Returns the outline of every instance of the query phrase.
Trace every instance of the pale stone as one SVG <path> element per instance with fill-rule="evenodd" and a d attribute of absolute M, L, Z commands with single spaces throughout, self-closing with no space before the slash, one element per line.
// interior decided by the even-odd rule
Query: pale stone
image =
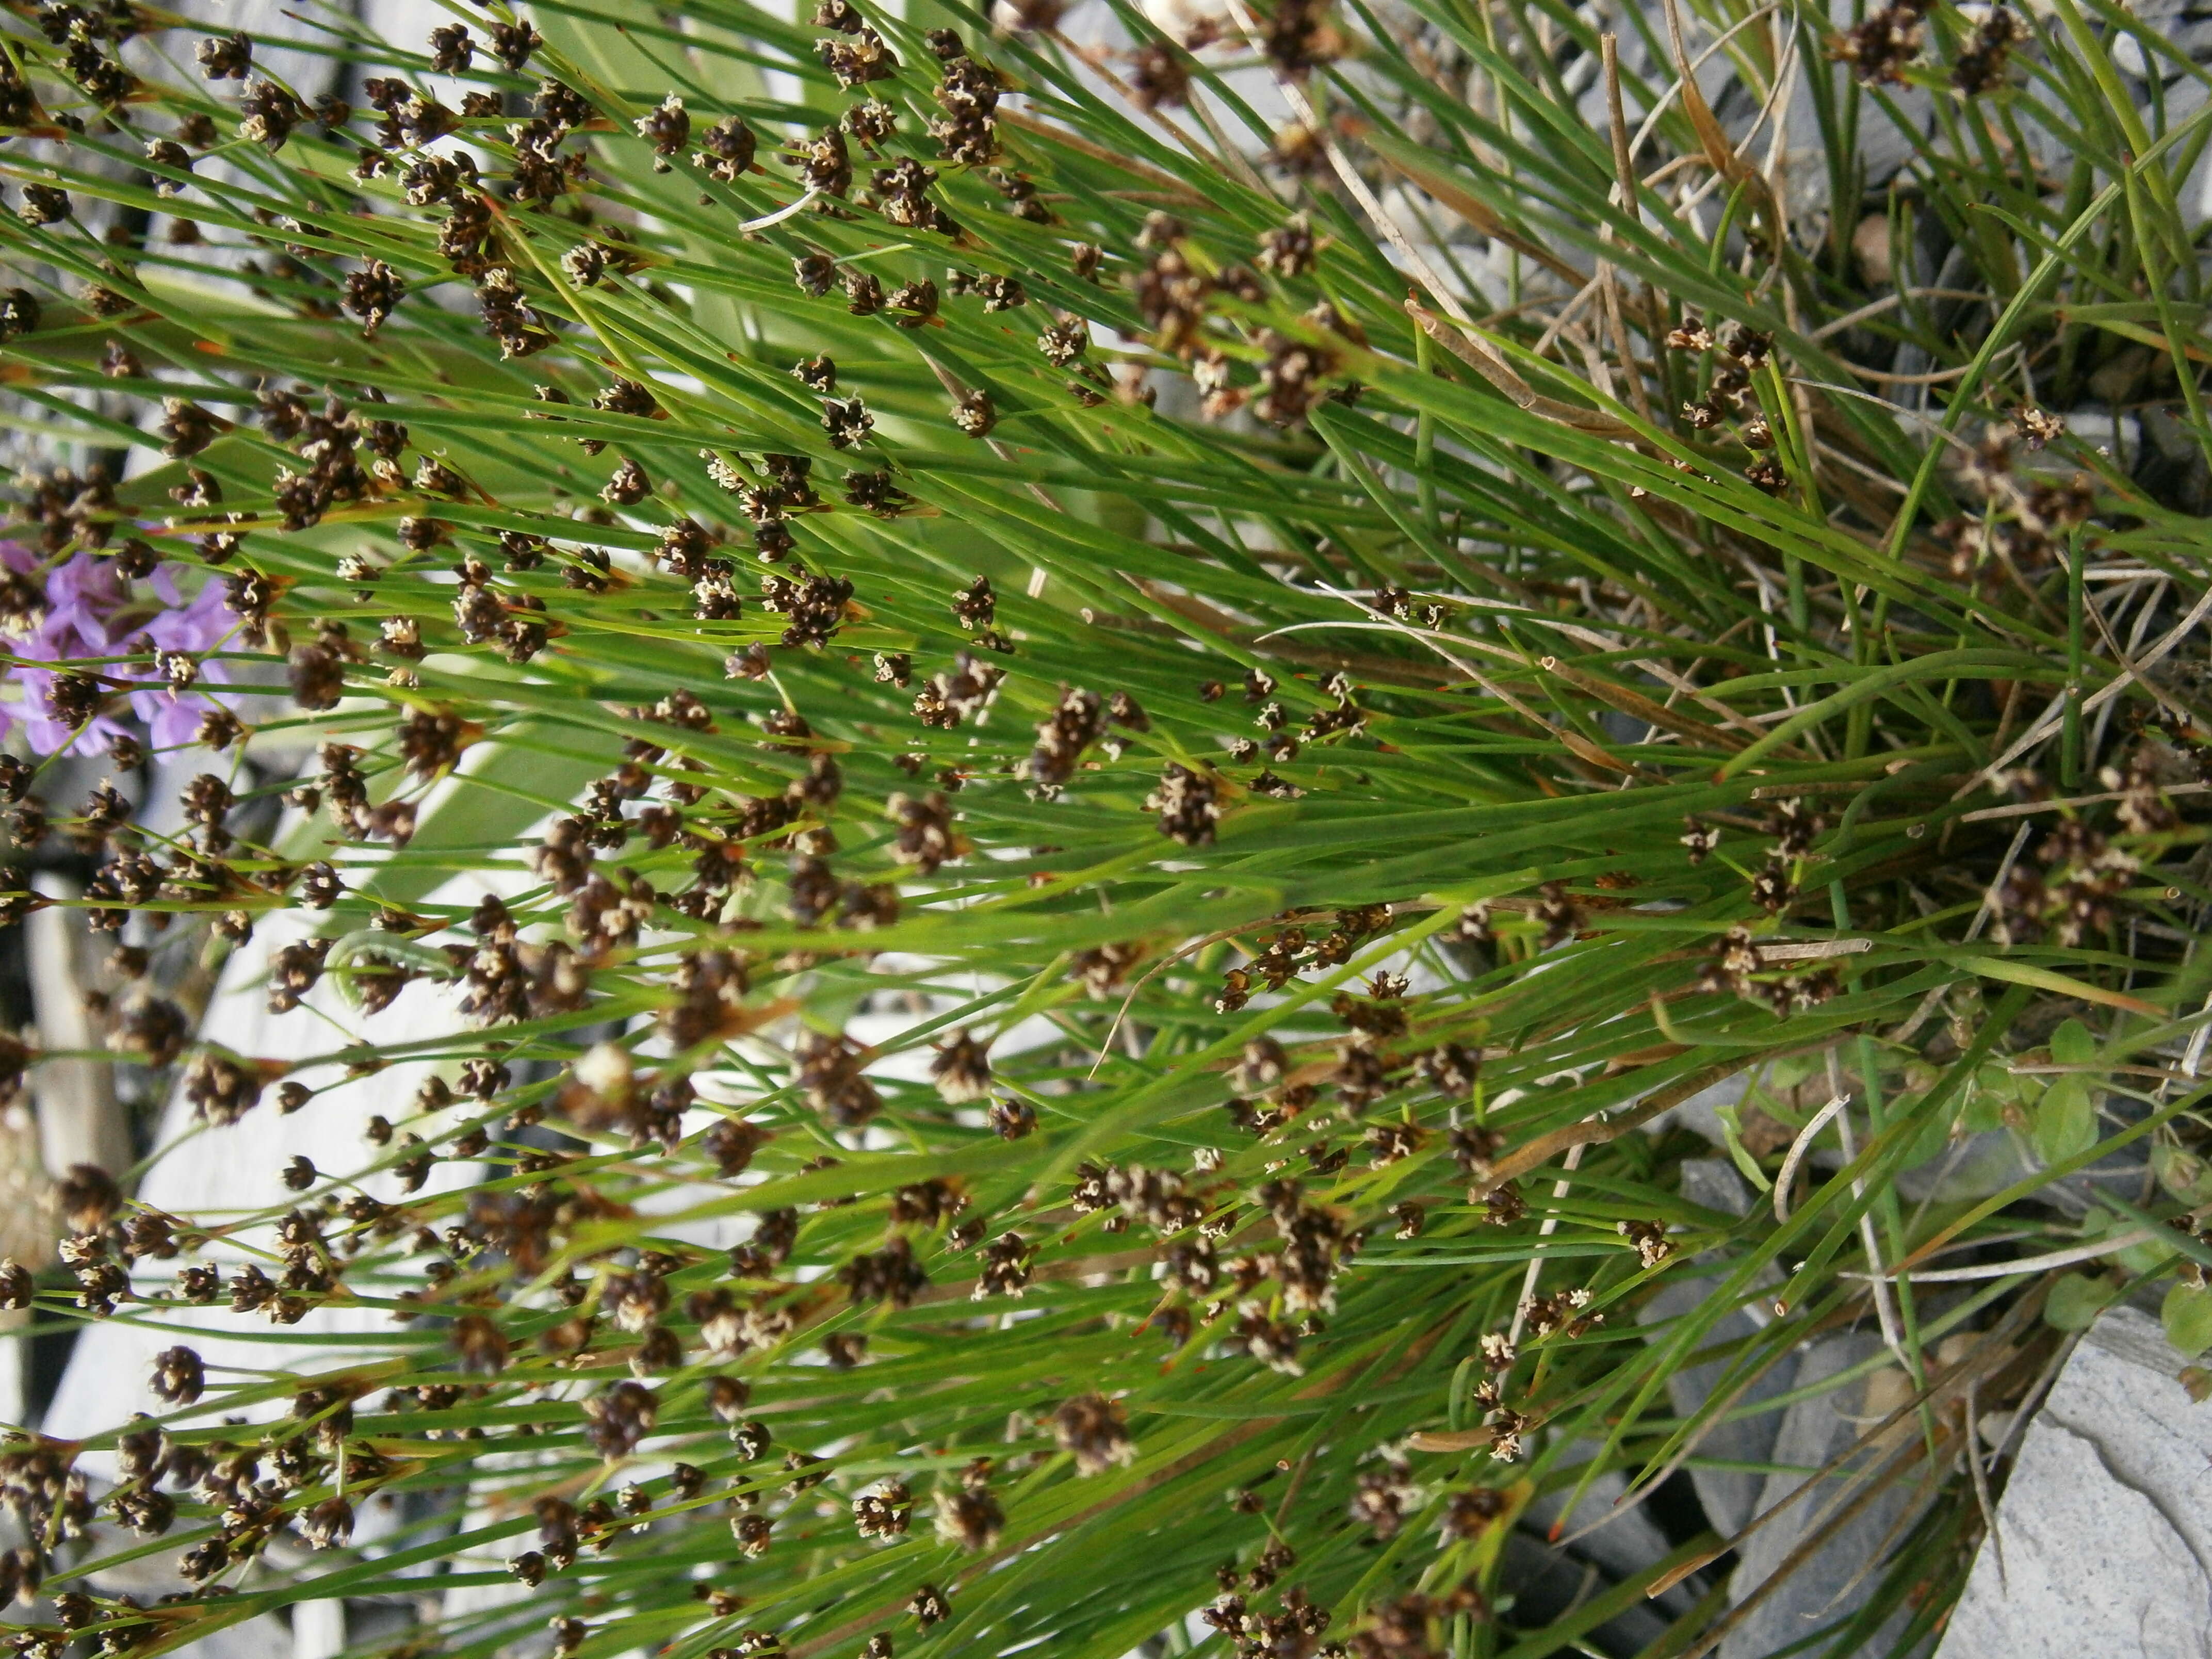
<path fill-rule="evenodd" d="M 2212 1523 L 2203 1502 L 2208 1468 L 2212 1468 L 2212 1407 L 2195 1406 L 2176 1376 L 2185 1364 L 2152 1316 L 2125 1305 L 2108 1310 L 2082 1338 L 2027 1431 L 1996 1516 L 1996 1540 L 1984 1541 L 1939 1651 L 1939 1659 L 2069 1659 L 2088 1653 L 2154 1659 L 2202 1659 L 2212 1634 Z"/>
<path fill-rule="evenodd" d="M 1719 1644 L 1717 1659 L 1762 1659 L 1847 1619 L 1870 1598 L 1882 1577 L 1880 1559 L 1909 1528 L 1915 1484 L 1902 1480 L 1879 1492 L 1825 1538 Z M 1833 1388 L 1786 1408 L 1771 1455 L 1774 1462 L 1808 1471 L 1820 1468 L 1863 1435 L 1866 1419 L 1882 1407 L 1868 1398 L 1872 1376 Z M 1811 1534 L 1860 1494 L 1844 1477 L 1865 1469 L 1864 1455 L 1825 1481 L 1823 1491 L 1800 1499 L 1746 1540 L 1730 1585 L 1731 1600 L 1740 1606 L 1780 1571 Z M 1821 1338 L 1801 1351 L 1793 1382 L 1800 1389 L 1818 1385 L 1881 1352 L 1881 1340 L 1869 1332 L 1847 1332 Z M 1808 1475 L 1777 1473 L 1765 1477 L 1758 1509 L 1765 1514 L 1799 1489 Z M 1857 1650 L 1871 1655 L 1889 1653 L 1911 1617 L 1900 1608 Z"/>

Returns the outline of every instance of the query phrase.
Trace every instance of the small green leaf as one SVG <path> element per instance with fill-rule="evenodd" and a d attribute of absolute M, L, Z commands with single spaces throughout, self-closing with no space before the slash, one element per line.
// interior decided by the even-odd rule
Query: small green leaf
<path fill-rule="evenodd" d="M 2033 1140 L 2036 1150 L 2046 1164 L 2055 1164 L 2087 1150 L 2096 1139 L 2095 1121 L 2086 1083 L 2079 1076 L 2067 1075 L 2056 1079 L 2033 1109 Z"/>
<path fill-rule="evenodd" d="M 2045 1322 L 2056 1329 L 2070 1332 L 2086 1329 L 2103 1310 L 2117 1298 L 2121 1286 L 2106 1276 L 2070 1273 L 2055 1281 L 2046 1300 L 2044 1314 Z"/>
<path fill-rule="evenodd" d="M 1771 1191 L 1772 1183 L 1741 1141 L 1739 1112 L 1734 1105 L 1724 1105 L 1717 1109 L 1716 1115 L 1722 1125 L 1724 1141 L 1730 1157 L 1739 1171 L 1761 1192 Z"/>
<path fill-rule="evenodd" d="M 2178 1280 L 2170 1289 L 2161 1307 L 2161 1319 L 2168 1340 L 2175 1349 L 2187 1358 L 2196 1358 L 2212 1346 L 2212 1290 L 2197 1288 Z"/>
<path fill-rule="evenodd" d="M 1984 1079 L 1984 1074 L 1977 1078 L 1963 1090 L 1964 1098 L 1959 1119 L 1967 1132 L 1978 1133 L 1994 1131 L 2003 1127 L 2005 1108 L 2013 1097 L 2008 1092 L 2002 1092 L 1988 1085 Z"/>
<path fill-rule="evenodd" d="M 1771 1085 L 1778 1090 L 1791 1088 L 1812 1076 L 1824 1063 L 1823 1056 L 1816 1054 L 1791 1055 L 1777 1060 L 1769 1067 L 1768 1079 Z"/>
<path fill-rule="evenodd" d="M 2050 1048 L 2053 1063 L 2064 1066 L 2087 1066 L 2094 1064 L 2097 1052 L 2094 1037 L 2082 1022 L 2076 1018 L 2069 1018 L 2059 1025 L 2051 1036 Z"/>

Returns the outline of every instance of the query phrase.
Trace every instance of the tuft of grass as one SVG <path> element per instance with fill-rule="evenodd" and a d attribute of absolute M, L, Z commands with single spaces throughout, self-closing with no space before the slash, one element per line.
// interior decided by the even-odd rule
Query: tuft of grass
<path fill-rule="evenodd" d="M 220 1126 L 428 1058 L 437 1080 L 385 1105 L 386 1139 L 220 1212 L 168 1217 L 73 1171 L 63 1266 L 0 1273 L 0 1297 L 46 1316 L 175 1326 L 159 1414 L 78 1444 L 21 1433 L 0 1453 L 28 1651 L 156 1651 L 310 1599 L 415 1597 L 422 1626 L 362 1651 L 491 1655 L 546 1630 L 561 1654 L 1223 1653 L 1401 1659 L 1582 1651 L 1650 1589 L 1668 1655 L 1705 1653 L 1759 1604 L 1715 1532 L 1564 1612 L 1523 1595 L 1509 1539 L 1612 1480 L 1640 1503 L 1800 1344 L 1863 1327 L 1901 1386 L 1838 1491 L 1917 1490 L 1820 1650 L 1905 1650 L 1941 1625 L 1989 1513 L 1974 1416 L 2029 1399 L 2063 1328 L 2149 1291 L 2185 1348 L 2211 1346 L 2202 1100 L 2206 415 L 2203 228 L 2186 204 L 2212 119 L 2181 92 L 2205 73 L 2119 7 L 2061 0 L 2032 17 L 1899 4 L 1838 36 L 1814 9 L 1668 3 L 1607 35 L 1563 0 L 1228 3 L 1180 40 L 1126 6 L 1076 44 L 1054 8 L 826 7 L 811 23 L 730 0 L 450 9 L 427 44 L 312 10 L 285 55 L 133 6 L 12 6 L 0 37 L 6 418 L 55 457 L 23 485 L 4 590 L 15 746 L 7 920 L 41 905 L 21 867 L 46 834 L 81 843 L 92 923 L 146 952 L 111 1040 Z M 297 1066 L 228 1052 L 157 990 L 185 964 L 276 939 L 271 998 L 329 1023 L 327 1048 Z M 144 751 L 187 789 L 185 819 L 37 799 L 57 751 Z M 331 1358 L 323 1370 L 209 1371 L 188 1346 L 211 1300 Z M 1680 1165 L 1714 1150 L 1663 1114 L 1714 1103 L 1749 1213 L 1692 1202 Z M 172 1555 L 188 1589 L 141 1607 L 112 1575 Z M 1996 1192 L 1948 1180 L 1971 1135 L 2013 1172 Z M 371 1042 L 360 1023 L 398 998 L 436 1036 Z M 331 1306 L 391 1313 L 371 1334 L 290 1324 Z M 1683 1416 L 1668 1381 L 1717 1362 L 1719 1382 Z M 112 1492 L 71 1474 L 86 1451 L 120 1455 Z M 1693 1260 L 1707 1294 L 1652 1308 Z M 2071 1181 L 2123 1155 L 2150 1180 Z"/>

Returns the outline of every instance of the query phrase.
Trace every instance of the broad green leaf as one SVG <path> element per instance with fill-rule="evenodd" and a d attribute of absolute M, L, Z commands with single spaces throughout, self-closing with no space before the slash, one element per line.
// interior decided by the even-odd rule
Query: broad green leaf
<path fill-rule="evenodd" d="M 2125 1286 L 2110 1274 L 2097 1275 L 2076 1272 L 2064 1274 L 2053 1280 L 2045 1305 L 2044 1320 L 2054 1328 L 2069 1332 L 2085 1330 L 2103 1310 L 2118 1298 Z"/>
<path fill-rule="evenodd" d="M 2071 1066 L 2086 1066 L 2095 1063 L 2097 1054 L 2094 1038 L 2084 1024 L 2077 1018 L 2068 1018 L 2053 1030 L 2050 1042 L 2052 1060 L 2057 1064 Z"/>
<path fill-rule="evenodd" d="M 2033 1139 L 2037 1152 L 2045 1163 L 2053 1164 L 2076 1156 L 2094 1144 L 2098 1136 L 2087 1082 L 2077 1075 L 2064 1075 L 2055 1079 L 2033 1109 Z"/>
<path fill-rule="evenodd" d="M 2195 1358 L 2212 1346 L 2212 1290 L 2178 1281 L 2169 1290 L 2161 1304 L 2161 1321 L 2168 1342 L 2185 1358 Z"/>

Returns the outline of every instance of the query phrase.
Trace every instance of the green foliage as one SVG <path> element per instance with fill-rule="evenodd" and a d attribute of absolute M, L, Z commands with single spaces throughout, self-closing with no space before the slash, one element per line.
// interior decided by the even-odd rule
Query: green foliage
<path fill-rule="evenodd" d="M 2201 1283 L 2193 1285 L 2176 1281 L 2168 1291 L 2161 1308 L 2161 1316 L 2167 1339 L 2175 1349 L 2186 1357 L 2195 1358 L 2212 1346 L 2212 1294 Z"/>
<path fill-rule="evenodd" d="M 329 1369 L 175 1382 L 110 1512 L 167 1535 L 141 1542 L 64 1497 L 70 1447 L 28 1437 L 7 1453 L 48 1589 L 182 1550 L 193 1591 L 147 1608 L 100 1593 L 33 1609 L 27 1650 L 56 1652 L 64 1617 L 145 1655 L 301 1600 L 531 1583 L 526 1598 L 450 1595 L 407 1650 L 489 1655 L 555 1620 L 562 1652 L 1011 1653 L 1115 1659 L 1148 1641 L 1275 1659 L 1545 1654 L 1578 1644 L 1679 1567 L 1661 1652 L 1702 1652 L 1733 1620 L 1710 1534 L 1577 1608 L 1524 1597 L 1505 1543 L 1524 1510 L 1622 1474 L 1639 1502 L 1799 1344 L 1863 1323 L 1907 1382 L 1929 1499 L 1828 1650 L 1941 1618 L 1984 1523 L 1960 1459 L 1962 1387 L 2009 1404 L 2117 1282 L 2002 1265 L 2085 1237 L 2067 1176 L 2114 1155 L 2176 1163 L 2128 1274 L 2195 1264 L 2203 1136 L 2189 1041 L 2203 1018 L 2203 520 L 2053 410 L 2150 403 L 2202 465 L 2204 270 L 2180 198 L 2212 125 L 2120 86 L 2117 42 L 2203 78 L 2124 10 L 2067 1 L 2013 43 L 1935 8 L 1923 53 L 1882 64 L 1809 11 L 1714 5 L 1686 20 L 1758 107 L 1806 78 L 1829 179 L 1822 212 L 1688 86 L 1662 29 L 1617 88 L 1639 144 L 1585 115 L 1598 39 L 1564 0 L 1226 9 L 1226 42 L 1188 53 L 1123 12 L 1146 54 L 1087 64 L 1038 5 L 992 23 L 951 5 L 802 24 L 735 0 L 625 3 L 474 12 L 426 52 L 319 14 L 304 51 L 349 68 L 354 110 L 310 112 L 313 88 L 192 74 L 151 14 L 15 10 L 1 88 L 10 417 L 76 456 L 70 487 L 27 485 L 11 619 L 27 632 L 80 553 L 223 584 L 228 631 L 192 664 L 230 672 L 235 803 L 180 836 L 55 816 L 107 861 L 87 906 L 192 948 L 307 911 L 327 949 L 289 958 L 333 1033 L 292 1084 L 431 1056 L 445 1082 L 391 1112 L 404 1133 L 282 1203 L 167 1222 L 93 1191 L 91 1230 L 141 1261 L 134 1289 L 46 1273 L 43 1313 L 173 1323 L 210 1284 L 154 1278 L 155 1235 L 283 1279 L 233 1291 L 246 1333 L 327 1304 L 392 1314 L 371 1335 L 267 1332 L 331 1347 Z M 1711 1150 L 1660 1113 L 1741 1081 L 1723 1139 L 1758 1199 L 1740 1219 L 1683 1196 L 1680 1164 Z M 356 1020 L 418 981 L 463 999 L 469 1032 L 378 1047 Z M 221 1124 L 281 1079 L 208 1045 L 183 1055 L 181 1089 Z M 42 709 L 80 726 L 159 663 L 125 636 Z M 1323 125 L 1271 131 L 1224 72 L 1242 64 Z M 2175 1285 L 2166 1320 L 2190 1353 L 2212 1342 L 2204 1291 Z M 304 782 L 320 799 L 266 833 L 225 828 Z M 1709 1294 L 1640 1324 L 1693 1257 Z M 1666 1385 L 1711 1361 L 1721 1381 L 1684 1417 Z M 1895 181 L 1863 187 L 1875 131 L 1909 154 Z M 289 1398 L 292 1416 L 249 1431 L 224 1416 Z M 1979 1188 L 1951 1178 L 1977 1147 L 2006 1171 Z"/>
<path fill-rule="evenodd" d="M 2080 1273 L 2069 1273 L 2057 1278 L 2051 1285 L 2045 1310 L 2045 1319 L 2054 1328 L 2064 1331 L 2085 1330 L 2106 1308 L 2112 1304 L 2120 1286 L 2111 1279 Z"/>

